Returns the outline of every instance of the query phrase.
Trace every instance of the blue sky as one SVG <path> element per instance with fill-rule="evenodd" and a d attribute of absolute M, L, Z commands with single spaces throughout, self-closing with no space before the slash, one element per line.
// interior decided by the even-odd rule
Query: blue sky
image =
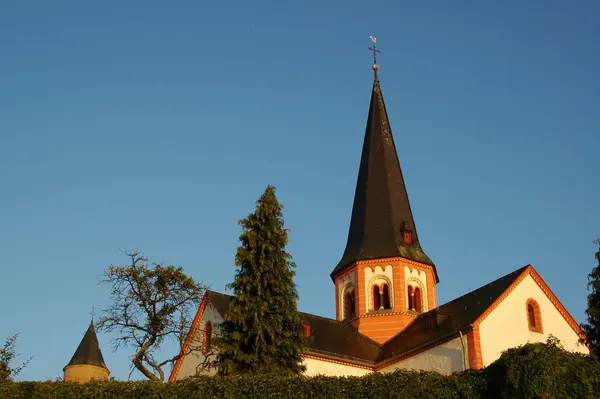
<path fill-rule="evenodd" d="M 600 234 L 598 159 L 600 144 L 600 4 L 590 1 L 421 2 L 257 1 L 142 1 L 3 1 L 0 10 L 0 254 L 3 263 L 0 281 L 0 338 L 19 331 L 18 352 L 35 357 L 18 379 L 55 379 L 70 359 L 89 322 L 91 310 L 108 305 L 108 287 L 96 284 L 106 266 L 128 261 L 119 250 L 138 248 L 155 261 L 182 265 L 189 274 L 221 292 L 234 275 L 233 259 L 240 231 L 236 221 L 249 213 L 267 184 L 275 184 L 291 232 L 289 250 L 296 260 L 300 310 L 334 317 L 334 293 L 329 274 L 342 255 L 346 241 L 372 82 L 368 35 L 375 35 L 384 54 L 379 60 L 381 82 L 422 245 L 437 265 L 440 278 L 438 301 L 443 303 L 531 262 L 577 320 L 585 320 L 587 274 L 594 265 L 592 240 Z M 108 367 L 119 380 L 128 378 L 129 351 L 112 352 L 109 334 L 98 335 Z"/>

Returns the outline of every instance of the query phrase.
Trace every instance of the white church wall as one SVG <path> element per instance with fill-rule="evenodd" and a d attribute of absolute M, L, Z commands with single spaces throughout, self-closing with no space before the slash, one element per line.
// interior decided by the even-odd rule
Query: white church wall
<path fill-rule="evenodd" d="M 200 324 L 196 330 L 196 337 L 194 338 L 194 342 L 202 342 L 204 327 L 209 321 L 212 323 L 213 328 L 213 332 L 216 332 L 216 328 L 217 324 L 222 323 L 224 320 L 211 303 L 209 302 L 204 310 Z M 196 375 L 197 370 L 197 366 L 203 363 L 206 357 L 199 351 L 195 351 L 185 356 L 177 377 L 178 380 L 188 377 Z M 212 375 L 216 374 L 216 369 L 212 369 L 210 370 L 204 370 L 199 374 L 206 375 Z"/>
<path fill-rule="evenodd" d="M 362 376 L 373 372 L 371 370 L 355 367 L 349 365 L 333 363 L 333 362 L 309 358 L 304 358 L 304 363 L 306 367 L 305 376 L 312 376 L 322 375 L 329 376 Z"/>
<path fill-rule="evenodd" d="M 566 350 L 589 353 L 585 346 L 578 344 L 578 336 L 532 277 L 528 274 L 514 289 L 479 325 L 482 359 L 484 367 L 498 359 L 504 350 L 530 342 L 545 342 L 549 334 L 559 338 Z M 526 309 L 526 302 L 530 297 L 539 303 L 543 333 L 529 331 Z"/>
<path fill-rule="evenodd" d="M 380 370 L 382 373 L 392 372 L 398 369 L 407 369 L 434 371 L 444 375 L 447 375 L 464 370 L 466 352 L 468 352 L 467 347 L 466 337 L 463 336 L 465 352 L 463 352 L 463 348 L 460 337 L 457 338 L 408 358 L 395 363 Z"/>

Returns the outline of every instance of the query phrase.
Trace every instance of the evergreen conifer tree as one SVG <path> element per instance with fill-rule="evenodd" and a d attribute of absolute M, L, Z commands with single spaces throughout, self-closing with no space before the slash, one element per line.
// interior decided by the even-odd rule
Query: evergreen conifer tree
<path fill-rule="evenodd" d="M 255 212 L 239 222 L 242 227 L 240 238 L 241 244 L 235 257 L 236 271 L 235 280 L 227 287 L 233 289 L 234 297 L 230 304 L 226 319 L 220 326 L 220 336 L 217 342 L 219 353 L 217 360 L 220 373 L 227 375 L 243 373 L 265 373 L 276 372 L 297 374 L 305 369 L 300 355 L 304 352 L 308 341 L 304 333 L 302 318 L 297 310 L 298 294 L 293 280 L 295 265 L 285 248 L 288 242 L 288 232 L 284 227 L 282 208 L 275 194 L 275 187 L 269 185 L 257 203 Z"/>
<path fill-rule="evenodd" d="M 586 311 L 588 322 L 587 324 L 582 324 L 581 327 L 586 335 L 585 342 L 590 349 L 591 355 L 600 361 L 600 238 L 594 242 L 599 245 L 599 249 L 595 255 L 596 261 L 598 262 L 597 266 L 593 268 L 591 273 L 588 276 L 588 289 L 592 290 L 588 297 L 588 307 Z"/>

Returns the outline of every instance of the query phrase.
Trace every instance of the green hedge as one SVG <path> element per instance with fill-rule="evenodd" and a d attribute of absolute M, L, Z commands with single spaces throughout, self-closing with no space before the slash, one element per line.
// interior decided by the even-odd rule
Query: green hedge
<path fill-rule="evenodd" d="M 472 371 L 446 376 L 431 372 L 421 372 L 401 370 L 387 374 L 374 373 L 363 377 L 295 377 L 276 375 L 247 375 L 232 377 L 204 377 L 163 384 L 146 381 L 123 382 L 115 381 L 85 384 L 58 382 L 20 382 L 0 383 L 0 399 L 29 398 L 47 399 L 94 398 L 233 398 L 396 398 L 588 398 L 600 398 L 600 364 L 588 357 L 564 351 L 552 342 L 547 344 L 529 344 L 505 352 L 500 359 L 482 371 Z"/>
<path fill-rule="evenodd" d="M 0 398 L 7 398 L 72 399 L 87 398 L 223 398 L 364 398 L 480 398 L 481 394 L 477 387 L 482 385 L 479 375 L 446 377 L 431 372 L 425 373 L 401 371 L 390 374 L 374 374 L 364 377 L 351 377 L 347 378 L 325 377 L 303 378 L 266 375 L 223 378 L 213 378 L 209 377 L 185 380 L 180 382 L 163 384 L 148 381 L 120 382 L 115 381 L 100 383 L 81 384 L 58 382 L 24 382 L 0 384 Z"/>
<path fill-rule="evenodd" d="M 600 398 L 600 362 L 596 361 L 589 356 L 585 356 L 563 350 L 556 339 L 550 338 L 547 344 L 529 344 L 505 351 L 500 358 L 485 369 L 482 373 L 488 387 L 488 392 L 495 393 L 500 398 Z"/>

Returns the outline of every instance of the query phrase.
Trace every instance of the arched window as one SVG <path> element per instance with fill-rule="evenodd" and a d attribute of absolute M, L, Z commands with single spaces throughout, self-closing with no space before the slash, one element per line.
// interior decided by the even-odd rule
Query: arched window
<path fill-rule="evenodd" d="M 529 330 L 533 332 L 543 333 L 541 314 L 540 308 L 538 303 L 533 299 L 529 299 L 526 303 L 526 312 Z"/>
<path fill-rule="evenodd" d="M 349 320 L 349 319 L 353 319 L 355 316 L 355 298 L 354 291 L 353 289 L 351 290 L 347 290 L 344 296 L 344 319 Z"/>
<path fill-rule="evenodd" d="M 382 295 L 382 305 L 384 309 L 390 309 L 391 307 L 389 288 L 387 284 L 383 284 Z"/>
<path fill-rule="evenodd" d="M 408 288 L 407 292 L 408 302 L 408 309 L 410 310 L 414 310 L 414 292 L 413 287 L 409 285 Z"/>
<path fill-rule="evenodd" d="M 209 320 L 205 325 L 203 333 L 203 338 L 202 353 L 205 355 L 210 351 L 212 334 L 212 324 Z"/>
<path fill-rule="evenodd" d="M 536 328 L 535 311 L 532 304 L 528 304 L 527 307 L 528 320 L 530 329 L 531 329 L 535 330 Z"/>
<path fill-rule="evenodd" d="M 407 301 L 408 309 L 419 313 L 423 313 L 425 307 L 424 302 L 425 299 L 423 295 L 423 290 L 421 286 L 418 282 L 414 281 L 409 281 L 407 288 Z"/>
<path fill-rule="evenodd" d="M 421 313 L 422 311 L 422 295 L 421 290 L 418 286 L 414 288 L 414 293 L 413 306 L 415 311 Z"/>
<path fill-rule="evenodd" d="M 375 310 L 379 310 L 381 307 L 381 298 L 380 289 L 378 285 L 374 285 L 372 289 L 373 289 L 373 309 Z"/>
<path fill-rule="evenodd" d="M 382 275 L 376 275 L 369 280 L 368 284 L 367 299 L 366 297 L 368 311 L 379 311 L 392 309 L 394 305 L 394 297 L 392 281 L 388 276 Z"/>

